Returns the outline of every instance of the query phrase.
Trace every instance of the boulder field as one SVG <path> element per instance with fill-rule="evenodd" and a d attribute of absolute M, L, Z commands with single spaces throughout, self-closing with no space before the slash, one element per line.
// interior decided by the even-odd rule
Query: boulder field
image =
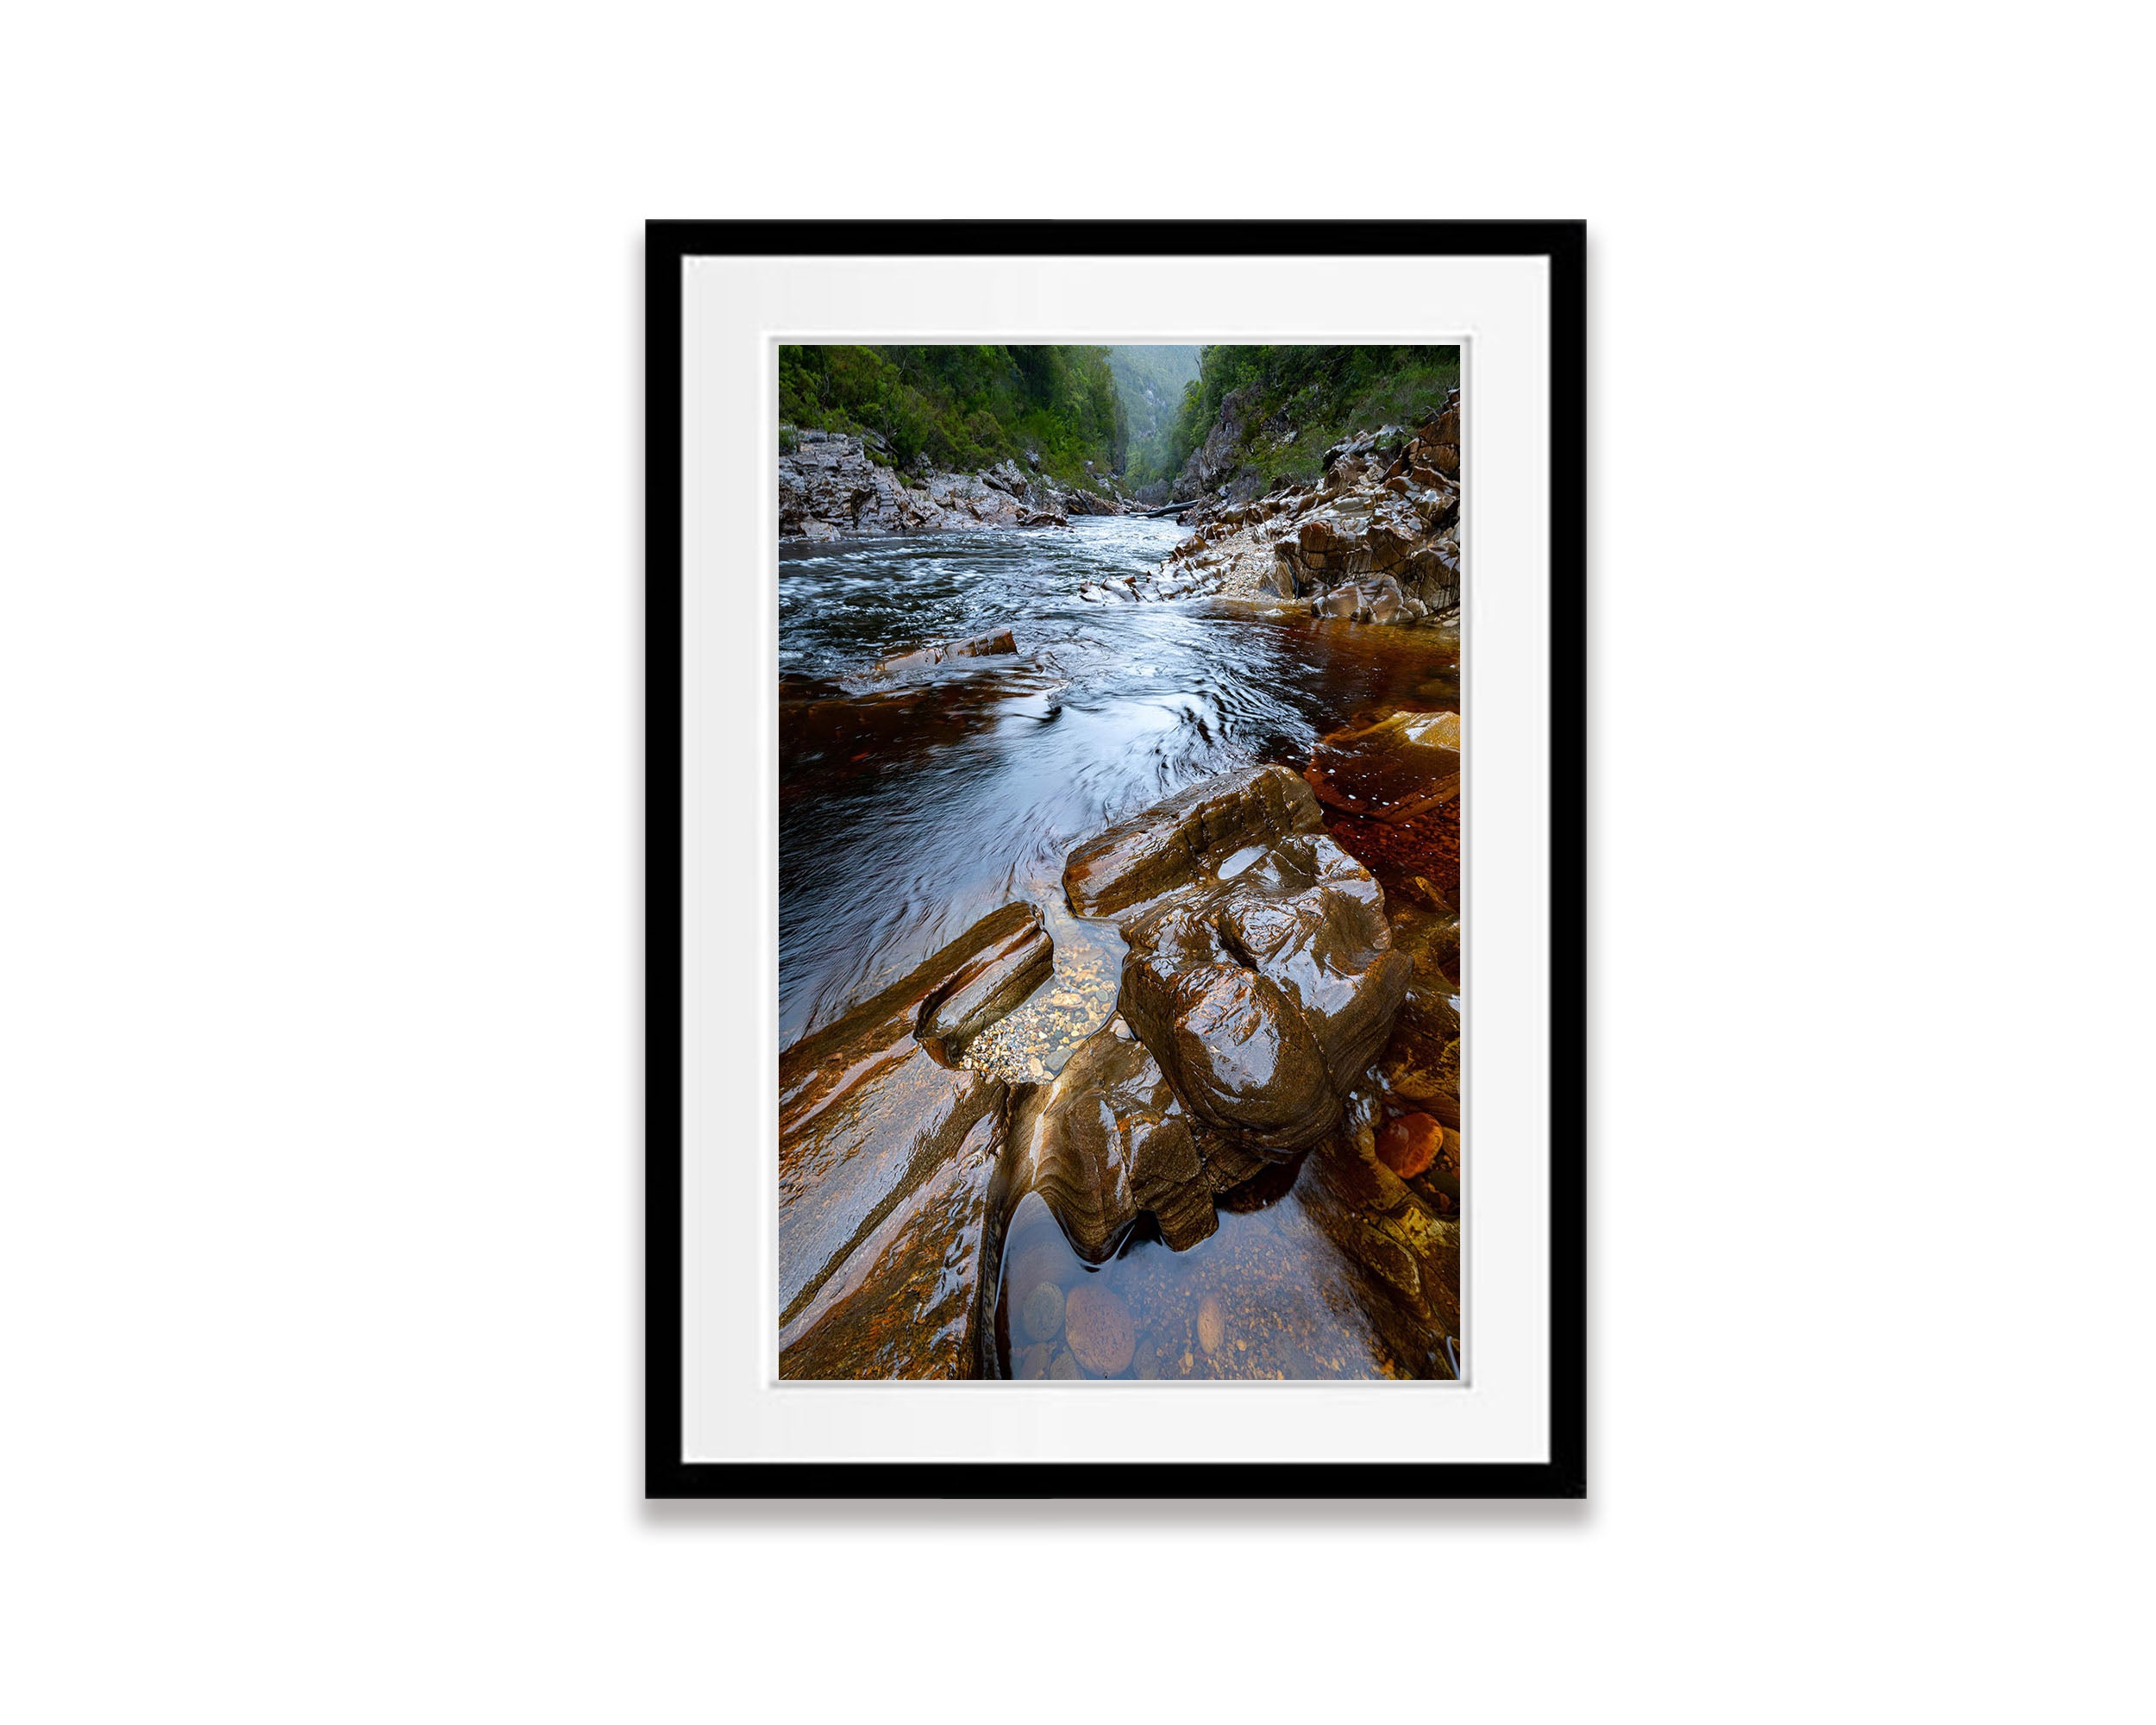
<path fill-rule="evenodd" d="M 1457 925 L 1443 895 L 1388 910 L 1381 881 L 1328 832 L 1312 781 L 1281 767 L 1256 767 L 1202 781 L 1071 851 L 1062 877 L 1072 912 L 1113 922 L 1127 945 L 1115 1014 L 1046 1082 L 1016 1083 L 966 1067 L 965 1046 L 1049 978 L 1054 946 L 1032 906 L 1006 905 L 904 978 L 780 1057 L 780 1375 L 794 1378 L 1000 1376 L 994 1320 L 1004 1238 L 1021 1202 L 1046 1212 L 1077 1259 L 1102 1264 L 1144 1223 L 1178 1253 L 1214 1234 L 1220 1210 L 1259 1208 L 1294 1189 L 1327 1283 L 1350 1287 L 1373 1354 L 1415 1376 L 1451 1376 L 1459 1319 Z M 1098 1300 L 1073 1314 L 1039 1275 L 1017 1320 L 1033 1342 L 1023 1375 L 1049 1373 L 1048 1333 L 1068 1336 L 1050 1375 L 1114 1376 L 1132 1370 L 1125 1313 Z M 1392 784 L 1393 751 L 1441 747 L 1426 714 L 1411 725 L 1368 727 L 1335 740 L 1332 781 Z M 1355 745 L 1368 731 L 1387 759 L 1365 766 Z"/>
<path fill-rule="evenodd" d="M 1103 478 L 1099 487 L 1068 486 L 1009 460 L 976 474 L 910 472 L 877 459 L 862 438 L 811 430 L 783 437 L 778 467 L 780 541 L 828 542 L 852 537 L 992 529 L 1067 527 L 1072 515 L 1120 514 L 1137 507 L 1129 499 L 1113 493 L 1117 482 Z"/>
<path fill-rule="evenodd" d="M 1258 496 L 1253 484 L 1223 483 L 1178 518 L 1194 530 L 1152 574 L 1093 584 L 1081 596 L 1103 604 L 1220 594 L 1302 603 L 1312 615 L 1380 625 L 1412 624 L 1455 610 L 1461 603 L 1460 504 L 1460 410 L 1457 389 L 1434 419 L 1414 430 L 1391 425 L 1344 441 L 1326 451 L 1320 479 L 1312 486 L 1287 481 Z M 1185 472 L 1219 478 L 1202 448 Z M 1222 428 L 1227 428 L 1233 398 L 1223 407 Z"/>

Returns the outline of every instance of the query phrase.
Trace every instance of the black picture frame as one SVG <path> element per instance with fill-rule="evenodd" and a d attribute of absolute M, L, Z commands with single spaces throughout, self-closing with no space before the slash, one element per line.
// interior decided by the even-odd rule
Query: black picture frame
<path fill-rule="evenodd" d="M 1586 227 L 1583 222 L 650 222 L 646 228 L 646 1496 L 650 1498 L 1583 1498 L 1587 1491 L 1586 1041 Z M 682 270 L 690 258 L 723 255 L 1537 255 L 1549 260 L 1551 364 L 1551 1111 L 1549 1460 L 1541 1463 L 699 1463 L 683 1456 Z"/>

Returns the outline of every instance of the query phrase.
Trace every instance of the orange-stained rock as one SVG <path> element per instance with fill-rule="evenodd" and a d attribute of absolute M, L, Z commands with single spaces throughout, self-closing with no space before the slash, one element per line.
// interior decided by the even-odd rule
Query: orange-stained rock
<path fill-rule="evenodd" d="M 1129 1309 L 1119 1296 L 1088 1283 L 1070 1292 L 1064 1314 L 1066 1339 L 1071 1351 L 1087 1371 L 1100 1377 L 1111 1377 L 1130 1366 L 1135 1350 L 1135 1330 Z"/>
<path fill-rule="evenodd" d="M 781 1325 L 790 1324 L 824 1282 L 907 1195 L 934 1176 L 981 1119 L 1000 1111 L 1006 1089 L 1000 1080 L 943 1064 L 915 1035 L 923 1007 L 966 975 L 971 961 L 1038 925 L 1038 913 L 1031 905 L 1013 904 L 990 914 L 905 978 L 780 1055 L 779 1291 Z"/>
<path fill-rule="evenodd" d="M 1376 1135 L 1376 1155 L 1397 1175 L 1405 1179 L 1424 1172 L 1437 1157 L 1443 1145 L 1443 1126 L 1427 1113 L 1413 1113 L 1388 1122 Z"/>
<path fill-rule="evenodd" d="M 1411 1377 L 1445 1378 L 1456 1375 L 1444 1350 L 1444 1338 L 1459 1334 L 1459 1224 L 1419 1190 L 1423 1176 L 1412 1186 L 1394 1174 L 1374 1151 L 1359 1146 L 1355 1133 L 1344 1129 L 1309 1156 L 1294 1197 L 1300 1212 L 1329 1239 L 1349 1279 L 1359 1312 L 1393 1361 Z"/>
<path fill-rule="evenodd" d="M 1263 846 L 1294 833 L 1314 833 L 1323 829 L 1319 812 L 1307 786 L 1283 767 L 1259 767 L 1210 777 L 1106 831 L 1069 854 L 1062 879 L 1071 911 L 1090 918 L 1112 915 L 1190 882 L 1214 863 L 1250 845 Z"/>
<path fill-rule="evenodd" d="M 1342 812 L 1395 823 L 1457 796 L 1460 784 L 1462 735 L 1457 712 L 1396 712 L 1371 724 L 1329 734 L 1316 747 L 1307 777 L 1319 800 Z"/>
<path fill-rule="evenodd" d="M 987 1315 L 981 1293 L 984 1239 L 1002 1140 L 998 1120 L 993 1113 L 976 1121 L 956 1151 L 897 1204 L 781 1330 L 780 1373 L 787 1379 L 893 1379 L 965 1378 L 977 1376 Z"/>

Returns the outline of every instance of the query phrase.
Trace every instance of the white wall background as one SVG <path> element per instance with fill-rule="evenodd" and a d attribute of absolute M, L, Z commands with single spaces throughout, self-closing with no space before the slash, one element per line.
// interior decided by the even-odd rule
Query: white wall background
<path fill-rule="evenodd" d="M 17 1719 L 634 1719 L 1191 1709 L 1471 1718 L 2117 1718 L 2147 1709 L 2150 834 L 2148 45 L 2125 8 L 1398 9 L 952 9 L 249 7 L 25 10 L 0 54 L 0 1712 Z M 639 244 L 644 216 L 1587 216 L 1593 231 L 1596 796 L 1594 1501 L 1583 1507 L 645 1509 L 638 1502 Z"/>

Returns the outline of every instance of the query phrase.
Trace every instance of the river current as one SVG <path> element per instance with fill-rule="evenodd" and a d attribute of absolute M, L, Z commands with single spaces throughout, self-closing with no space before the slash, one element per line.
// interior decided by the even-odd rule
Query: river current
<path fill-rule="evenodd" d="M 1066 855 L 1080 843 L 1200 778 L 1261 762 L 1304 768 L 1319 737 L 1396 706 L 1457 706 L 1457 635 L 1313 620 L 1300 605 L 1258 599 L 1088 602 L 1086 586 L 1154 568 L 1182 536 L 1172 523 L 1112 517 L 1081 520 L 1067 530 L 1001 531 L 787 548 L 781 560 L 780 997 L 783 1046 L 821 1027 L 1013 899 L 1039 906 L 1056 946 L 1054 978 L 981 1042 L 1018 1030 L 1026 1040 L 1009 1076 L 1038 1082 L 1114 1014 L 1123 944 L 1112 925 L 1072 916 L 1060 883 Z M 1341 1195 L 1289 1171 L 1221 1200 L 1218 1231 L 1189 1250 L 1171 1251 L 1146 1217 L 1104 1264 L 1082 1262 L 1037 1193 L 1018 1202 L 995 1273 L 993 1372 L 1005 1377 L 1304 1378 L 1451 1376 L 1459 1369 L 1451 1345 L 1379 1322 L 1368 1270 L 1341 1252 Z M 1007 627 L 1018 652 L 952 659 L 931 670 L 880 674 L 878 662 L 918 642 L 974 637 Z M 1088 1360 L 1074 1327 L 1106 1312 L 1113 1354 Z"/>
<path fill-rule="evenodd" d="M 1079 596 L 1088 583 L 1152 569 L 1184 534 L 1172 521 L 1083 517 L 1067 530 L 980 532 L 785 547 L 780 565 L 780 670 L 789 689 L 886 694 L 891 681 L 874 674 L 880 659 L 912 643 L 1012 629 L 1018 655 L 965 659 L 905 679 L 905 705 L 893 699 L 874 744 L 789 758 L 781 767 L 780 1042 L 789 1044 L 906 972 L 996 906 L 1019 898 L 1041 905 L 1061 945 L 1075 936 L 1059 885 L 1065 855 L 1081 841 L 1198 779 L 1243 765 L 1275 761 L 1301 770 L 1318 737 L 1359 710 L 1396 699 L 1445 697 L 1457 689 L 1397 632 L 1313 622 L 1299 606 L 1232 599 L 1098 604 Z"/>

